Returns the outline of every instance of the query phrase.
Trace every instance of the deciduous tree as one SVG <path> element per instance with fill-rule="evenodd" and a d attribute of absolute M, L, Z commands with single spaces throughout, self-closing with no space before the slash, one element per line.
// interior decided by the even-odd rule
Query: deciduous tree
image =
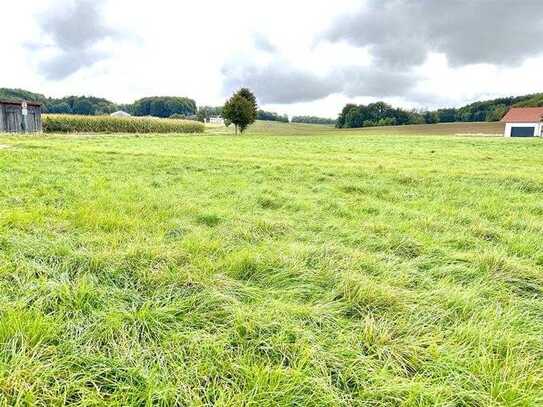
<path fill-rule="evenodd" d="M 243 88 L 238 91 L 238 95 L 242 96 L 250 102 L 252 106 L 254 114 L 253 113 L 254 118 L 253 122 L 257 119 L 258 105 L 257 100 L 254 94 L 247 88 Z"/>
<path fill-rule="evenodd" d="M 239 128 L 242 134 L 246 129 L 246 128 L 256 120 L 256 113 L 254 105 L 251 101 L 238 92 L 231 97 L 225 104 L 223 110 L 223 117 L 235 125 L 235 132 L 237 136 L 238 128 Z"/>

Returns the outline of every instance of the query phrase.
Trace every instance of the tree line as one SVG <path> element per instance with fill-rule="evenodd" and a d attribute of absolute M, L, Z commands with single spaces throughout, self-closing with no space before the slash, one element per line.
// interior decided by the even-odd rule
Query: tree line
<path fill-rule="evenodd" d="M 538 107 L 543 106 L 543 93 L 525 96 L 500 98 L 486 101 L 477 102 L 458 108 L 445 108 L 426 111 L 408 110 L 394 107 L 384 102 L 379 102 L 363 105 L 347 104 L 340 113 L 336 122 L 336 128 L 349 128 L 413 124 L 426 124 L 460 122 L 489 122 L 501 120 L 511 107 Z"/>
<path fill-rule="evenodd" d="M 316 124 L 327 125 L 334 125 L 336 122 L 336 120 L 328 118 L 324 118 L 315 116 L 293 116 L 291 122 L 294 123 Z"/>
<path fill-rule="evenodd" d="M 312 116 L 294 116 L 292 122 L 298 123 L 335 124 L 339 128 L 430 123 L 499 121 L 510 107 L 536 107 L 543 106 L 543 92 L 524 96 L 500 98 L 477 102 L 458 108 L 446 108 L 428 111 L 407 110 L 393 107 L 383 102 L 378 102 L 367 105 L 348 104 L 344 107 L 336 121 Z M 60 98 L 50 98 L 40 94 L 21 89 L 0 88 L 0 99 L 19 101 L 23 100 L 41 102 L 45 113 L 88 115 L 106 115 L 122 109 L 133 115 L 140 116 L 173 117 L 205 121 L 214 116 L 223 116 L 223 106 L 218 107 L 202 106 L 198 108 L 194 100 L 186 97 L 149 97 L 140 99 L 131 104 L 116 104 L 106 99 L 89 96 L 71 96 Z M 288 116 L 257 109 L 255 119 L 284 122 L 288 122 Z"/>
<path fill-rule="evenodd" d="M 367 105 L 362 105 L 348 104 L 344 107 L 339 116 L 336 123 L 336 127 L 341 128 L 352 128 L 395 125 L 416 124 L 424 123 L 424 120 L 420 114 L 414 111 L 409 111 L 399 108 L 394 108 L 388 104 L 383 102 L 378 102 Z"/>
<path fill-rule="evenodd" d="M 166 118 L 176 115 L 182 117 L 190 118 L 196 115 L 197 111 L 197 106 L 195 100 L 185 97 L 146 97 L 136 101 L 131 105 L 126 105 L 122 106 L 127 112 L 135 116 L 150 116 Z"/>
<path fill-rule="evenodd" d="M 116 104 L 106 99 L 89 96 L 71 96 L 60 98 L 48 98 L 43 95 L 20 89 L 14 89 L 2 88 L 0 91 L 0 99 L 19 101 L 25 100 L 38 102 L 42 104 L 43 111 L 46 113 L 67 114 L 86 115 L 107 115 L 119 110 L 123 110 L 133 115 L 138 116 L 170 117 L 174 115 L 185 117 L 195 117 L 198 111 L 195 100 L 184 97 L 148 97 L 137 100 L 131 104 Z"/>
<path fill-rule="evenodd" d="M 279 122 L 288 123 L 289 119 L 287 115 L 285 114 L 280 115 L 274 112 L 270 112 L 262 110 L 258 110 L 257 113 L 257 120 L 270 121 L 275 121 Z"/>

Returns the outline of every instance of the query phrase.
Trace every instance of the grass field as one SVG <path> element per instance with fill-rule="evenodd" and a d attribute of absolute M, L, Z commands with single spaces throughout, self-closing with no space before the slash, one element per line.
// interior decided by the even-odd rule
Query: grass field
<path fill-rule="evenodd" d="M 326 133 L 330 133 L 336 135 L 343 135 L 351 133 L 365 135 L 422 135 L 487 136 L 503 136 L 505 124 L 498 122 L 470 122 L 444 123 L 425 125 L 410 125 L 375 127 L 370 127 L 354 129 L 344 129 L 340 131 L 335 130 L 333 126 L 292 123 L 267 122 L 259 121 L 249 129 L 249 133 L 261 134 L 284 135 L 288 136 L 297 135 L 314 135 Z M 233 134 L 232 128 L 228 128 L 212 124 L 207 126 L 208 131 L 218 134 Z"/>
<path fill-rule="evenodd" d="M 543 404 L 543 141 L 486 137 L 397 136 L 302 125 L 291 126 L 260 123 L 243 137 L 216 134 L 185 136 L 0 136 L 0 260 L 0 405 L 317 406 L 534 406 Z"/>

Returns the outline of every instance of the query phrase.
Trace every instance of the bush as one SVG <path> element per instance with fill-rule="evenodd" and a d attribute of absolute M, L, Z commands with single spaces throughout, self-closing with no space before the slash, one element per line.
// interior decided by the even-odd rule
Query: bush
<path fill-rule="evenodd" d="M 176 119 L 164 119 L 132 117 L 92 116 L 65 115 L 44 115 L 43 120 L 43 130 L 47 133 L 204 133 L 204 125 L 198 122 Z"/>

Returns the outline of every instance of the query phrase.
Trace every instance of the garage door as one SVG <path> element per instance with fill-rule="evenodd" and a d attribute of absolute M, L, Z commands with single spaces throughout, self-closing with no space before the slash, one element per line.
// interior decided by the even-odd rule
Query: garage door
<path fill-rule="evenodd" d="M 535 127 L 512 127 L 511 130 L 511 136 L 514 137 L 533 137 L 535 132 Z"/>

